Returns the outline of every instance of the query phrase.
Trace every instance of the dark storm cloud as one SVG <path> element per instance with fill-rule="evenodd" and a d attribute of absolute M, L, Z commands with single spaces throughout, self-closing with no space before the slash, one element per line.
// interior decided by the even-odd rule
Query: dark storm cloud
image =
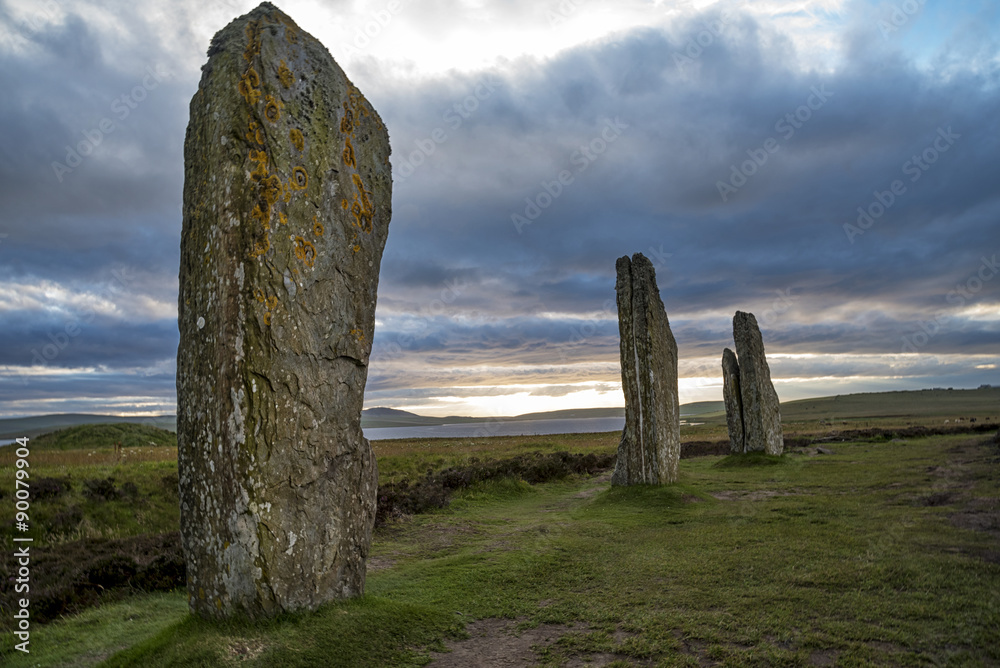
<path fill-rule="evenodd" d="M 683 349 L 693 354 L 713 354 L 732 341 L 728 319 L 737 308 L 766 314 L 770 349 L 830 353 L 897 353 L 905 337 L 929 317 L 944 323 L 927 349 L 988 353 L 993 326 L 966 319 L 948 293 L 1000 249 L 1000 193 L 996 189 L 1000 109 L 995 70 L 950 73 L 922 70 L 884 46 L 873 26 L 850 36 L 850 60 L 831 72 L 802 71 L 790 44 L 747 17 L 737 17 L 701 58 L 679 64 L 676 56 L 712 15 L 705 15 L 671 33 L 641 29 L 546 61 L 519 60 L 508 73 L 463 77 L 398 96 L 395 103 L 408 112 L 390 115 L 396 169 L 414 172 L 397 183 L 397 212 L 384 267 L 405 253 L 410 263 L 424 261 L 441 278 L 453 267 L 480 267 L 467 290 L 482 311 L 509 316 L 491 327 L 491 343 L 527 353 L 570 329 L 570 320 L 531 321 L 517 315 L 542 311 L 599 312 L 613 295 L 615 257 L 636 251 L 659 257 L 660 288 Z M 984 304 L 997 302 L 999 280 L 984 285 L 975 299 Z M 599 141 L 611 122 L 625 127 L 613 141 Z M 573 178 L 555 197 L 557 175 L 563 169 Z M 448 132 L 444 142 L 427 143 L 436 127 Z M 518 234 L 511 216 L 531 217 Z M 381 298 L 388 302 L 396 290 L 390 281 Z M 377 341 L 392 340 L 394 331 L 382 329 Z M 869 214 L 858 225 L 859 207 Z"/>

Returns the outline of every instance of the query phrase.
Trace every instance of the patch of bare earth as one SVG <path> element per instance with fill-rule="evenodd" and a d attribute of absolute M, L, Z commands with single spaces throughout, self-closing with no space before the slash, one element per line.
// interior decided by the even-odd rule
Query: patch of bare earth
<path fill-rule="evenodd" d="M 934 479 L 933 492 L 928 496 L 926 505 L 947 505 L 955 507 L 956 511 L 948 515 L 952 526 L 987 534 L 995 539 L 993 549 L 977 550 L 976 556 L 988 562 L 1000 564 L 1000 463 L 1000 452 L 995 444 L 989 440 L 975 439 L 960 444 L 949 450 L 949 465 L 945 467 L 931 467 L 928 471 Z M 992 493 L 988 496 L 973 496 L 970 492 L 977 482 L 987 481 Z"/>
<path fill-rule="evenodd" d="M 588 487 L 574 494 L 572 498 L 577 499 L 587 499 L 596 496 L 598 493 L 607 489 L 610 483 L 613 472 L 609 471 L 595 478 L 591 481 L 596 483 L 594 486 Z"/>
<path fill-rule="evenodd" d="M 475 621 L 466 626 L 466 631 L 471 636 L 467 639 L 447 643 L 448 653 L 435 653 L 429 668 L 468 668 L 474 666 L 482 668 L 518 668 L 535 665 L 537 658 L 533 647 L 548 647 L 572 628 L 565 625 L 544 624 L 532 629 L 516 631 L 517 621 L 491 618 Z"/>

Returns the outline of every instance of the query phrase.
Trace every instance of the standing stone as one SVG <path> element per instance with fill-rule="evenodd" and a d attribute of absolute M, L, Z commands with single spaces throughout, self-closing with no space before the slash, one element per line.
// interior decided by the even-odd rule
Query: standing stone
<path fill-rule="evenodd" d="M 388 135 L 381 119 L 320 43 L 273 5 L 266 2 L 218 32 L 212 41 L 197 93 L 193 96 L 185 145 L 184 214 L 181 247 L 177 381 L 181 524 L 191 610 L 203 616 L 224 617 L 239 613 L 254 617 L 316 607 L 328 600 L 362 595 L 375 509 L 377 474 L 373 452 L 359 427 L 372 340 L 380 263 L 390 217 L 391 180 Z"/>
<path fill-rule="evenodd" d="M 626 422 L 618 449 L 616 466 L 611 484 L 618 485 L 673 483 L 677 480 L 680 448 L 677 370 L 678 360 L 677 347 L 656 285 L 653 265 L 640 253 L 636 253 L 631 260 L 626 256 L 618 259 L 616 287 L 619 320 L 622 381 L 626 404 Z"/>
<path fill-rule="evenodd" d="M 739 380 L 743 419 L 744 452 L 762 451 L 774 455 L 780 455 L 783 450 L 783 439 L 778 398 L 771 381 L 770 372 L 765 356 L 761 333 L 753 314 L 737 311 L 733 321 L 733 329 L 739 365 Z"/>
<path fill-rule="evenodd" d="M 745 453 L 745 445 L 743 423 L 743 414 L 740 381 L 740 369 L 735 353 L 727 347 L 723 353 L 722 363 L 723 375 L 723 391 L 731 453 Z"/>

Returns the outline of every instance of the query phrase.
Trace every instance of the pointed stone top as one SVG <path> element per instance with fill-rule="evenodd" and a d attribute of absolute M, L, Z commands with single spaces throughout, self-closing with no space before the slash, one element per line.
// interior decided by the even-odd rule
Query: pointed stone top
<path fill-rule="evenodd" d="M 743 326 L 751 325 L 755 328 L 759 329 L 756 319 L 753 313 L 740 311 L 737 311 L 734 316 L 734 328 L 738 323 Z"/>

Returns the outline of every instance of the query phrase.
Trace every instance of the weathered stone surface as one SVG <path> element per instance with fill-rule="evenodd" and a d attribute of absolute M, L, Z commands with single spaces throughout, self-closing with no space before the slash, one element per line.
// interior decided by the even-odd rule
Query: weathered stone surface
<path fill-rule="evenodd" d="M 743 426 L 743 414 L 740 381 L 740 369 L 735 353 L 727 347 L 723 353 L 722 361 L 723 379 L 723 391 L 730 445 L 730 452 L 735 453 L 745 453 L 745 444 Z"/>
<path fill-rule="evenodd" d="M 191 609 L 200 615 L 221 617 L 240 612 L 255 616 L 315 607 L 327 600 L 362 595 L 375 508 L 377 477 L 374 455 L 360 428 L 360 417 L 372 339 L 380 262 L 390 219 L 391 181 L 388 134 L 378 115 L 319 42 L 274 6 L 266 2 L 221 30 L 213 39 L 198 91 L 192 99 L 185 148 L 184 215 L 181 248 L 177 382 L 181 523 Z"/>
<path fill-rule="evenodd" d="M 744 452 L 761 451 L 777 455 L 783 452 L 783 439 L 778 398 L 771 381 L 769 367 L 766 360 L 762 338 L 756 319 L 752 313 L 737 311 L 732 322 L 740 375 L 740 388 L 743 416 Z"/>
<path fill-rule="evenodd" d="M 612 478 L 613 485 L 650 484 L 665 484 L 677 481 L 680 448 L 677 367 L 678 360 L 677 347 L 656 285 L 654 267 L 640 252 L 630 259 L 626 256 L 618 259 L 616 287 L 619 321 L 622 380 L 626 403 L 626 423 L 618 450 L 616 465 Z"/>

